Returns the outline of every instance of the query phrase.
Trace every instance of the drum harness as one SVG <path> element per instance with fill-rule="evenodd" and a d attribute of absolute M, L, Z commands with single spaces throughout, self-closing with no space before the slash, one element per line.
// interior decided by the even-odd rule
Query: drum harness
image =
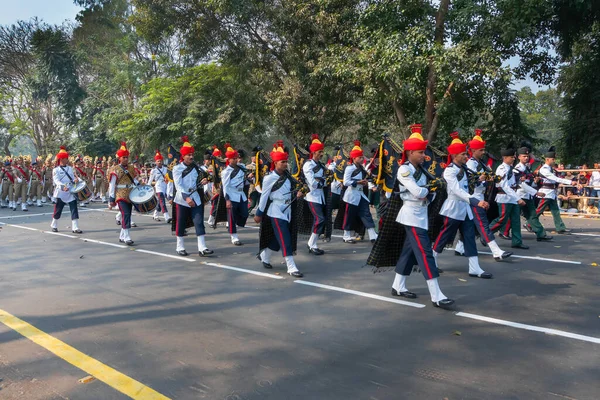
<path fill-rule="evenodd" d="M 123 171 L 128 178 L 130 179 L 131 183 L 132 184 L 120 185 L 115 186 L 118 188 L 128 188 L 132 187 L 137 186 L 134 180 L 129 173 L 129 171 L 121 165 L 119 163 L 119 166 Z"/>
<path fill-rule="evenodd" d="M 75 185 L 75 183 L 73 179 L 68 173 L 65 168 L 66 167 L 60 166 L 61 169 L 69 179 L 72 185 Z"/>

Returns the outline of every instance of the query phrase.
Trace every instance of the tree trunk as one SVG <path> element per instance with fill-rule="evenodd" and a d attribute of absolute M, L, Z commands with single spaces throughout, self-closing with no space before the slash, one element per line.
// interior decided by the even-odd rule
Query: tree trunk
<path fill-rule="evenodd" d="M 436 97 L 435 95 L 437 83 L 437 76 L 435 70 L 433 55 L 429 60 L 429 68 L 426 92 L 425 128 L 425 131 L 429 140 L 435 139 L 437 128 L 438 127 L 433 125 L 435 113 Z M 436 17 L 436 21 L 434 37 L 434 48 L 443 47 L 444 35 L 444 25 L 450 2 L 450 0 L 441 0 L 439 8 Z"/>

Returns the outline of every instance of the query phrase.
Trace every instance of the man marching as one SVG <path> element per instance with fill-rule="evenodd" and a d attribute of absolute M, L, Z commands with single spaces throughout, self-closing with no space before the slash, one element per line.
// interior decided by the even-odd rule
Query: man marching
<path fill-rule="evenodd" d="M 69 205 L 72 223 L 72 232 L 80 234 L 83 233 L 78 226 L 78 220 L 79 218 L 77 204 L 77 199 L 74 194 L 70 192 L 71 186 L 79 182 L 79 178 L 75 175 L 72 167 L 68 166 L 69 156 L 64 146 L 61 146 L 56 158 L 58 164 L 53 170 L 53 180 L 55 187 L 53 196 L 56 200 L 51 227 L 53 232 L 58 232 L 58 221 L 60 218 L 65 204 Z"/>
<path fill-rule="evenodd" d="M 40 160 L 36 159 L 32 161 L 30 171 L 30 180 L 29 197 L 31 200 L 36 202 L 36 207 L 42 207 L 42 202 L 41 202 L 43 186 L 43 174 L 41 169 Z"/>
<path fill-rule="evenodd" d="M 326 202 L 323 188 L 325 184 L 325 166 L 319 161 L 324 153 L 324 146 L 317 134 L 312 135 L 312 142 L 309 147 L 310 153 L 310 159 L 303 164 L 303 173 L 310 191 L 306 194 L 305 199 L 308 202 L 309 208 L 314 218 L 311 235 L 308 241 L 308 248 L 310 253 L 316 255 L 321 255 L 325 253 L 323 250 L 319 249 L 317 244 L 319 236 L 324 232 L 326 220 Z"/>
<path fill-rule="evenodd" d="M 344 216 L 343 225 L 344 234 L 342 239 L 346 243 L 355 243 L 355 239 L 352 237 L 351 230 L 355 219 L 359 218 L 367 229 L 371 242 L 374 243 L 377 238 L 377 234 L 374 228 L 375 225 L 369 207 L 369 202 L 368 198 L 364 193 L 364 187 L 368 185 L 367 177 L 368 173 L 363 166 L 364 154 L 359 141 L 355 141 L 355 145 L 350 153 L 350 157 L 351 163 L 345 168 L 344 175 L 343 184 L 346 188 L 343 196 L 343 200 L 347 205 Z"/>
<path fill-rule="evenodd" d="M 14 189 L 14 199 L 18 206 L 20 198 L 20 201 L 22 211 L 28 211 L 27 206 L 27 191 L 30 175 L 24 170 L 26 169 L 23 164 L 23 160 L 20 156 L 16 161 L 16 163 L 14 159 L 14 165 L 13 174 L 15 178 Z"/>
<path fill-rule="evenodd" d="M 444 224 L 433 246 L 433 254 L 436 259 L 438 254 L 442 252 L 447 243 L 453 240 L 459 229 L 464 241 L 465 254 L 468 258 L 469 270 L 469 276 L 490 279 L 493 275 L 482 270 L 479 264 L 475 238 L 475 231 L 473 211 L 471 206 L 478 206 L 484 209 L 489 208 L 489 204 L 483 200 L 478 200 L 476 196 L 468 193 L 468 178 L 464 167 L 468 157 L 466 146 L 458 137 L 458 132 L 451 133 L 452 140 L 451 145 L 447 148 L 449 165 L 444 170 L 443 177 L 447 183 L 447 191 L 448 195 L 440 211 L 440 215 L 444 216 Z"/>
<path fill-rule="evenodd" d="M 238 165 L 239 152 L 226 144 L 226 157 L 229 165 L 224 169 L 221 175 L 224 199 L 225 197 L 226 202 L 228 225 L 228 229 L 231 236 L 231 240 L 234 245 L 239 246 L 244 245 L 239 239 L 237 233 L 237 226 L 244 227 L 248 217 L 248 206 L 247 197 L 243 190 L 245 178 L 244 173 Z"/>
<path fill-rule="evenodd" d="M 132 188 L 138 185 L 137 175 L 133 166 L 128 163 L 130 153 L 127 148 L 125 142 L 121 142 L 121 146 L 116 154 L 119 163 L 112 168 L 110 173 L 109 188 L 109 195 L 110 201 L 109 206 L 110 210 L 118 205 L 121 216 L 121 229 L 119 241 L 125 243 L 130 246 L 135 243 L 130 236 L 132 205 L 130 201 L 129 196 Z"/>
<path fill-rule="evenodd" d="M 157 148 L 154 158 L 156 166 L 151 171 L 148 180 L 150 184 L 154 185 L 156 199 L 157 197 L 158 205 L 154 212 L 153 219 L 159 222 L 159 213 L 162 212 L 166 222 L 170 223 L 171 221 L 166 204 L 166 200 L 167 186 L 166 177 L 168 170 L 163 164 L 163 157 Z"/>
<path fill-rule="evenodd" d="M 482 159 L 485 154 L 486 143 L 481 137 L 482 130 L 476 129 L 474 138 L 468 143 L 472 156 L 467 162 L 466 167 L 470 173 L 481 173 L 482 174 L 473 191 L 474 197 L 480 201 L 484 200 L 484 196 L 486 191 L 486 179 L 483 173 L 487 173 L 492 171 L 483 163 Z M 474 206 L 469 205 L 473 211 L 475 227 L 482 239 L 489 246 L 496 261 L 500 261 L 509 257 L 514 253 L 506 252 L 500 249 L 490 228 L 486 210 L 478 205 Z M 464 253 L 464 243 L 459 239 L 454 250 L 460 254 Z"/>
<path fill-rule="evenodd" d="M 261 224 L 260 235 L 260 242 L 265 244 L 259 246 L 259 258 L 265 268 L 272 269 L 270 262 L 272 253 L 281 250 L 287 266 L 287 273 L 292 276 L 300 278 L 304 275 L 298 270 L 293 257 L 293 250 L 292 235 L 290 229 L 292 219 L 291 204 L 294 188 L 291 175 L 287 172 L 288 164 L 288 155 L 281 146 L 276 145 L 270 155 L 275 167 L 273 172 L 265 176 L 263 180 L 261 198 L 254 218 L 255 222 Z M 265 214 L 270 218 L 270 224 L 263 220 Z M 297 197 L 302 197 L 302 192 L 298 191 Z"/>
<path fill-rule="evenodd" d="M 188 136 L 182 138 L 183 144 L 180 150 L 182 161 L 173 168 L 173 176 L 175 191 L 176 191 L 174 200 L 176 204 L 176 227 L 175 227 L 177 242 L 176 253 L 182 256 L 188 256 L 184 244 L 184 238 L 187 221 L 191 219 L 195 228 L 197 237 L 199 256 L 206 256 L 215 253 L 208 249 L 205 242 L 204 210 L 203 197 L 199 191 L 203 190 L 202 186 L 208 182 L 207 178 L 202 179 L 198 186 L 198 177 L 201 172 L 200 168 L 194 163 L 194 148 L 188 141 Z"/>
<path fill-rule="evenodd" d="M 412 270 L 416 260 L 426 280 L 433 305 L 437 307 L 445 308 L 453 304 L 454 300 L 448 298 L 442 293 L 438 282 L 439 272 L 434 258 L 428 233 L 428 204 L 431 200 L 429 191 L 426 187 L 427 179 L 420 166 L 424 161 L 428 141 L 423 140 L 420 125 L 414 125 L 410 128 L 414 132 L 403 144 L 404 151 L 401 164 L 397 173 L 397 179 L 400 184 L 400 196 L 403 201 L 403 205 L 398 214 L 396 221 L 404 226 L 406 236 L 400 257 L 397 263 L 395 271 L 395 277 L 392 287 L 392 295 L 413 299 L 418 296 L 414 293 L 407 290 L 406 281 Z"/>
<path fill-rule="evenodd" d="M 571 232 L 571 230 L 567 229 L 561 217 L 557 201 L 557 189 L 559 184 L 572 185 L 577 185 L 576 180 L 571 181 L 571 180 L 558 177 L 555 173 L 553 166 L 555 161 L 556 155 L 555 147 L 553 145 L 546 154 L 545 157 L 545 164 L 539 169 L 539 175 L 541 178 L 542 185 L 539 191 L 544 194 L 539 203 L 536 213 L 539 217 L 547 208 L 549 208 L 553 217 L 554 222 L 557 233 L 562 234 L 567 234 Z"/>
<path fill-rule="evenodd" d="M 2 188 L 0 191 L 0 204 L 2 208 L 6 208 L 7 206 L 14 211 L 16 210 L 16 206 L 14 196 L 14 186 L 15 178 L 11 166 L 11 160 L 7 159 L 4 164 L 0 173 L 0 184 Z M 6 206 L 4 201 L 8 198 L 8 200 Z"/>

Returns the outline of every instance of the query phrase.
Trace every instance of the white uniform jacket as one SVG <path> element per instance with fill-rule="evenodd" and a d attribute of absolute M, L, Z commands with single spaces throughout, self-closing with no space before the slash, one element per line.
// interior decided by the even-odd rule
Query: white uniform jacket
<path fill-rule="evenodd" d="M 520 197 L 516 194 L 517 184 L 515 176 L 513 171 L 513 167 L 505 163 L 503 163 L 497 167 L 496 171 L 496 175 L 502 177 L 502 180 L 495 186 L 505 193 L 498 193 L 496 196 L 496 202 L 500 204 L 517 204 Z"/>
<path fill-rule="evenodd" d="M 270 217 L 285 220 L 289 222 L 291 221 L 291 208 L 289 205 L 292 199 L 292 187 L 289 179 L 285 179 L 285 182 L 276 191 L 272 190 L 274 185 L 281 177 L 275 170 L 263 178 L 262 191 L 256 215 L 262 217 L 265 213 Z M 267 211 L 266 208 L 268 200 L 272 201 Z"/>
<path fill-rule="evenodd" d="M 369 201 L 367 196 L 365 196 L 363 189 L 364 185 L 357 184 L 357 181 L 361 180 L 366 178 L 366 172 L 362 169 L 357 169 L 357 167 L 354 163 L 345 167 L 344 175 L 343 184 L 346 188 L 343 198 L 344 202 L 357 206 L 360 202 L 361 198 L 364 198 L 367 202 Z"/>
<path fill-rule="evenodd" d="M 72 167 L 68 166 L 63 167 L 58 166 L 53 169 L 53 180 L 55 187 L 53 197 L 60 198 L 63 202 L 68 203 L 76 199 L 76 197 L 69 191 L 64 191 L 64 188 L 70 188 L 73 186 L 73 182 L 76 178 L 73 171 Z"/>
<path fill-rule="evenodd" d="M 522 163 L 518 163 L 514 170 L 519 173 L 517 185 L 519 186 L 516 192 L 518 197 L 521 199 L 528 200 L 537 194 L 537 189 L 532 187 L 533 184 L 532 179 L 525 177 L 531 173 L 529 166 Z"/>
<path fill-rule="evenodd" d="M 167 184 L 165 179 L 168 172 L 168 170 L 164 165 L 160 168 L 156 167 L 151 170 L 150 175 L 148 180 L 149 184 L 155 181 L 155 193 L 165 193 L 166 195 L 167 189 Z"/>
<path fill-rule="evenodd" d="M 479 201 L 484 200 L 486 188 L 486 182 L 478 181 L 476 187 L 475 185 L 473 196 L 479 200 Z M 487 168 L 482 166 L 480 162 L 474 158 L 472 158 L 467 161 L 466 165 L 469 170 L 475 172 L 480 172 L 484 171 L 484 167 L 487 171 Z"/>
<path fill-rule="evenodd" d="M 183 173 L 188 167 L 182 162 L 173 167 L 173 179 L 176 192 L 174 200 L 175 203 L 186 207 L 190 207 L 186 200 L 190 196 L 196 205 L 197 206 L 201 206 L 201 201 L 199 193 L 196 189 L 196 185 L 198 174 L 197 170 L 194 167 L 184 178 Z"/>
<path fill-rule="evenodd" d="M 234 167 L 228 166 L 222 171 L 221 176 L 223 191 L 225 199 L 236 202 L 239 202 L 247 200 L 247 198 L 243 190 L 244 188 L 244 181 L 245 179 L 243 170 L 236 168 L 235 176 L 231 177 L 234 175 Z"/>
<path fill-rule="evenodd" d="M 428 207 L 429 202 L 427 198 L 429 191 L 425 186 L 427 182 L 425 174 L 421 173 L 417 181 L 415 178 L 416 168 L 410 163 L 405 163 L 399 167 L 397 174 L 397 178 L 400 183 L 399 189 L 401 199 L 403 200 L 403 204 L 396 219 L 396 221 L 404 225 L 421 228 L 427 230 L 428 228 Z"/>
<path fill-rule="evenodd" d="M 549 165 L 545 164 L 539 169 L 539 174 L 541 178 L 542 185 L 549 185 L 562 183 L 568 185 L 572 183 L 572 181 L 568 179 L 561 178 L 556 176 L 552 168 Z M 545 194 L 545 199 L 552 199 L 556 200 L 557 196 L 557 192 L 556 188 L 550 188 L 542 186 L 539 191 Z"/>
<path fill-rule="evenodd" d="M 342 182 L 340 182 L 334 177 L 330 185 L 331 191 L 331 193 L 335 194 L 340 195 L 342 190 L 343 186 Z M 337 165 L 335 161 L 333 161 L 328 165 L 328 169 L 334 173 L 335 173 L 336 167 Z"/>
<path fill-rule="evenodd" d="M 325 204 L 325 199 L 323 191 L 323 188 L 325 180 L 325 166 L 311 159 L 304 163 L 303 168 L 303 172 L 308 186 L 310 190 L 310 192 L 306 194 L 305 199 L 307 201 L 320 204 Z"/>
<path fill-rule="evenodd" d="M 473 215 L 470 205 L 477 205 L 479 201 L 474 195 L 469 194 L 468 187 L 468 179 L 465 170 L 451 162 L 444 170 L 443 177 L 447 183 L 447 190 L 448 196 L 443 205 L 439 214 L 456 220 L 463 221 L 468 217 L 469 221 L 473 219 Z"/>

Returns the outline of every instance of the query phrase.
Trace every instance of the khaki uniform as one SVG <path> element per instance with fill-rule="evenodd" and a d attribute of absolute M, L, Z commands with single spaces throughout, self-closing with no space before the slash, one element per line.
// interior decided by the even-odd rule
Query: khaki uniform
<path fill-rule="evenodd" d="M 43 185 L 42 196 L 44 197 L 49 196 L 50 198 L 53 197 L 53 168 L 51 167 L 45 166 L 43 170 L 42 169 L 43 177 Z"/>
<path fill-rule="evenodd" d="M 30 172 L 31 176 L 31 187 L 29 193 L 29 198 L 37 201 L 39 207 L 41 205 L 41 201 L 43 185 L 43 178 L 42 171 L 34 167 Z"/>
<path fill-rule="evenodd" d="M 4 166 L 0 172 L 1 180 L 1 185 L 2 185 L 0 193 L 0 198 L 3 205 L 7 198 L 10 207 L 15 200 L 14 197 L 14 175 L 10 167 L 4 168 Z"/>
<path fill-rule="evenodd" d="M 17 165 L 13 168 L 13 175 L 15 176 L 14 189 L 14 193 L 15 201 L 19 201 L 19 197 L 22 204 L 26 204 L 27 198 L 27 192 L 29 177 L 26 167 Z M 18 182 L 20 178 L 21 182 Z"/>
<path fill-rule="evenodd" d="M 103 198 L 105 197 L 107 190 L 107 185 L 108 181 L 106 176 L 106 172 L 100 167 L 96 167 L 93 174 L 95 183 L 94 190 L 94 195 L 99 195 Z"/>
<path fill-rule="evenodd" d="M 83 169 L 86 175 L 87 176 L 85 180 L 88 188 L 93 192 L 92 197 L 93 198 L 95 197 L 94 186 L 94 179 L 95 169 L 91 166 L 87 166 L 83 168 Z"/>

